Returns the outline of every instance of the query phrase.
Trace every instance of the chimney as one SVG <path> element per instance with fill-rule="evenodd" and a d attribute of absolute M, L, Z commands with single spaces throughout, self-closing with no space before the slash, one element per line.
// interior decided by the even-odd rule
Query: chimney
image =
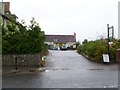
<path fill-rule="evenodd" d="M 74 31 L 74 37 L 76 37 L 76 33 Z"/>
<path fill-rule="evenodd" d="M 4 4 L 4 11 L 5 13 L 9 13 L 10 11 L 10 2 L 3 2 Z"/>
<path fill-rule="evenodd" d="M 76 40 L 76 33 L 74 32 L 75 42 Z"/>

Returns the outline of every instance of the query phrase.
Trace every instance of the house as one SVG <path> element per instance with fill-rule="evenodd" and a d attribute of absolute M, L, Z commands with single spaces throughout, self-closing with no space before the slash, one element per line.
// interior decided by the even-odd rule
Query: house
<path fill-rule="evenodd" d="M 45 35 L 46 37 L 45 43 L 49 46 L 50 49 L 58 49 L 63 46 L 65 46 L 72 49 L 76 48 L 75 44 L 76 46 L 76 33 L 73 34 L 75 35 Z"/>
<path fill-rule="evenodd" d="M 0 23 L 3 23 L 4 25 L 4 27 L 7 23 L 8 22 L 4 20 L 7 20 L 13 22 L 17 22 L 18 17 L 14 14 L 11 14 L 10 9 L 10 2 L 0 2 Z"/>
<path fill-rule="evenodd" d="M 1 13 L 4 15 L 12 13 L 10 11 L 10 2 L 0 2 L 0 13 Z"/>
<path fill-rule="evenodd" d="M 13 24 L 19 25 L 19 22 L 17 22 L 18 17 L 14 14 L 11 14 L 10 9 L 10 2 L 0 2 L 0 26 L 3 26 L 5 29 L 7 25 L 10 24 L 15 23 Z M 17 29 L 18 29 L 17 25 L 16 28 Z"/>
<path fill-rule="evenodd" d="M 4 12 L 3 8 L 4 10 L 3 5 L 0 1 L 0 27 L 3 23 L 3 21 L 2 16 Z"/>

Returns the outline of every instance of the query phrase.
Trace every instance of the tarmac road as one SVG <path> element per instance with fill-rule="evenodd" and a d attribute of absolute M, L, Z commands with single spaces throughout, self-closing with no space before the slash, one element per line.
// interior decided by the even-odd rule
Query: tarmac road
<path fill-rule="evenodd" d="M 117 88 L 118 86 L 118 66 L 117 64 L 109 65 L 100 64 L 92 62 L 88 60 L 82 56 L 78 54 L 74 51 L 50 51 L 49 55 L 46 58 L 46 62 L 45 71 L 42 71 L 42 72 L 38 70 L 35 72 L 27 72 L 13 73 L 9 73 L 3 74 L 3 79 L 2 77 L 3 84 L 3 88 Z"/>

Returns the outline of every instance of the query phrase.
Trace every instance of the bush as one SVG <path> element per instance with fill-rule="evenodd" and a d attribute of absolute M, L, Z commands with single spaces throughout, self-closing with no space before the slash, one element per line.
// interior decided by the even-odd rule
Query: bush
<path fill-rule="evenodd" d="M 8 23 L 7 28 L 4 28 L 2 34 L 2 38 L 3 40 L 2 45 L 3 43 L 2 48 L 3 54 L 19 54 L 34 53 L 38 53 L 45 50 L 45 46 L 44 43 L 45 39 L 45 35 L 43 31 L 41 31 L 41 29 L 34 19 L 34 17 L 30 22 L 32 23 L 28 26 L 25 26 L 24 21 L 22 24 L 18 23 L 20 24 L 16 26 L 16 24 L 12 23 Z"/>
<path fill-rule="evenodd" d="M 107 39 L 102 40 L 104 39 L 101 40 L 89 41 L 89 42 L 86 40 L 83 41 L 83 44 L 77 47 L 77 52 L 81 54 L 86 55 L 92 60 L 96 62 L 103 62 L 103 54 L 107 54 L 108 52 L 108 46 L 107 42 L 108 44 Z M 109 56 L 110 54 L 110 60 L 111 62 L 115 62 L 116 60 L 116 51 L 119 47 L 120 49 L 120 41 L 115 39 L 114 39 L 110 41 L 114 42 L 113 43 L 110 47 Z"/>

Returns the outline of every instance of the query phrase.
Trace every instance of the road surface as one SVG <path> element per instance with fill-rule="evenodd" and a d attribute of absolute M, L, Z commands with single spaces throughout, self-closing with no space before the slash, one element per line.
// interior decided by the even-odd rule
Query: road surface
<path fill-rule="evenodd" d="M 40 71 L 32 72 L 16 73 L 11 73 L 3 74 L 3 88 L 117 88 L 118 86 L 118 68 L 117 64 L 109 65 L 100 64 L 92 62 L 88 60 L 74 51 L 50 51 L 49 55 L 46 58 L 46 60 L 45 71 L 41 72 Z"/>

